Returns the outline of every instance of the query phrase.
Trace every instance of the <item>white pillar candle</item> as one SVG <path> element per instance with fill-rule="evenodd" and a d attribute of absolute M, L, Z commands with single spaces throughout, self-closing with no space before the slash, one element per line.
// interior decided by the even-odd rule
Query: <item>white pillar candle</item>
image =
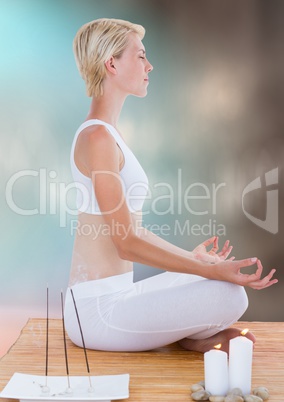
<path fill-rule="evenodd" d="M 227 394 L 229 386 L 228 383 L 228 357 L 227 353 L 216 349 L 205 353 L 204 355 L 205 377 L 205 389 L 213 395 L 219 396 L 223 396 Z"/>
<path fill-rule="evenodd" d="M 244 395 L 251 394 L 251 385 L 252 363 L 253 346 L 253 342 L 244 336 L 239 336 L 230 340 L 229 353 L 229 386 L 230 390 L 234 388 L 240 388 Z"/>

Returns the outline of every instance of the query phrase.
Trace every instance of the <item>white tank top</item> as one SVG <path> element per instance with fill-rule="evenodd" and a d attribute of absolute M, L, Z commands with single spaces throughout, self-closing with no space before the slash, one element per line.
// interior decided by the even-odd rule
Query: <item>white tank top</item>
<path fill-rule="evenodd" d="M 79 211 L 96 215 L 102 215 L 94 192 L 94 187 L 91 178 L 80 172 L 75 163 L 74 156 L 75 147 L 79 134 L 87 127 L 94 125 L 104 125 L 114 138 L 121 150 L 124 156 L 124 165 L 119 173 L 119 177 L 121 181 L 125 198 L 130 212 L 137 212 L 141 210 L 148 191 L 148 179 L 142 167 L 132 152 L 114 127 L 106 122 L 96 119 L 92 119 L 84 122 L 78 129 L 76 133 L 72 144 L 70 161 L 72 174 L 77 190 L 77 207 Z M 95 175 L 100 173 L 95 171 Z"/>

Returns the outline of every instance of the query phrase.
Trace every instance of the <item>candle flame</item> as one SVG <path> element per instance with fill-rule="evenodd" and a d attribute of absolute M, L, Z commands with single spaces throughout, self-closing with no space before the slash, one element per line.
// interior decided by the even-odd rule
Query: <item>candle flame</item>
<path fill-rule="evenodd" d="M 218 350 L 221 348 L 222 344 L 221 343 L 216 345 L 213 347 Z"/>
<path fill-rule="evenodd" d="M 241 331 L 241 335 L 245 336 L 249 331 L 249 329 L 245 328 L 247 329 L 245 329 Z"/>

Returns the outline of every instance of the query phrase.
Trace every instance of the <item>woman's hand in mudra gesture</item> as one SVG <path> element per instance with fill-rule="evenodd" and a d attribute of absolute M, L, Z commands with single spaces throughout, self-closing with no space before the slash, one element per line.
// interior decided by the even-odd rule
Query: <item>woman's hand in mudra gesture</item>
<path fill-rule="evenodd" d="M 211 279 L 226 281 L 240 285 L 249 287 L 253 289 L 260 290 L 268 287 L 278 282 L 278 280 L 272 278 L 276 270 L 272 269 L 268 274 L 262 278 L 263 271 L 263 267 L 260 260 L 256 258 L 250 258 L 233 262 L 234 257 L 227 259 L 232 250 L 232 246 L 229 245 L 229 241 L 226 241 L 221 251 L 219 253 L 218 241 L 218 237 L 213 237 L 198 245 L 193 251 L 194 258 L 204 262 L 213 263 L 210 278 Z M 254 265 L 255 264 L 258 266 L 255 272 L 250 274 L 242 273 L 241 269 Z M 212 246 L 210 250 L 206 249 L 211 246 Z"/>
<path fill-rule="evenodd" d="M 192 251 L 194 258 L 200 261 L 211 263 L 217 263 L 226 260 L 230 254 L 233 248 L 230 244 L 229 240 L 226 241 L 221 251 L 219 252 L 218 238 L 219 237 L 215 236 L 203 242 L 199 245 Z M 207 248 L 211 246 L 213 247 L 207 251 Z M 234 260 L 234 257 L 232 257 L 228 260 Z"/>
<path fill-rule="evenodd" d="M 273 279 L 274 273 L 277 271 L 273 268 L 266 276 L 262 277 L 263 272 L 263 268 L 262 264 L 260 260 L 256 258 L 248 258 L 248 259 L 232 261 L 228 260 L 212 265 L 212 279 L 227 281 L 242 286 L 246 286 L 256 290 L 260 290 L 271 286 L 277 283 L 279 281 L 277 279 Z M 249 267 L 256 264 L 257 266 L 255 272 L 251 273 L 242 273 L 241 269 Z"/>

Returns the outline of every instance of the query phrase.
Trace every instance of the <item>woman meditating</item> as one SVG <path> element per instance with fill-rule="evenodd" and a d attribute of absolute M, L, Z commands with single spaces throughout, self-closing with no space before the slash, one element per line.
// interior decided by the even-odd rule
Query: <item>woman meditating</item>
<path fill-rule="evenodd" d="M 218 252 L 218 238 L 214 237 L 202 243 L 191 252 L 180 248 L 162 239 L 142 226 L 142 209 L 148 186 L 147 176 L 136 158 L 125 142 L 118 128 L 119 117 L 127 95 L 146 97 L 149 81 L 149 75 L 153 69 L 147 58 L 142 40 L 146 31 L 142 26 L 125 21 L 112 19 L 99 19 L 86 24 L 78 31 L 74 40 L 74 52 L 78 68 L 86 84 L 87 93 L 92 99 L 88 115 L 76 132 L 71 151 L 71 166 L 74 179 L 77 186 L 78 227 L 86 230 L 78 230 L 75 237 L 70 281 L 79 314 L 86 347 L 91 349 L 111 351 L 139 351 L 150 350 L 177 341 L 186 349 L 204 353 L 218 343 L 222 343 L 222 350 L 228 350 L 229 339 L 239 335 L 239 329 L 228 328 L 241 317 L 249 305 L 244 286 L 256 289 L 263 289 L 278 282 L 273 277 L 274 269 L 262 279 L 262 264 L 256 257 L 237 261 L 233 257 L 229 258 L 232 248 L 227 240 L 222 250 Z M 68 288 L 65 303 L 65 325 L 69 336 L 76 345 L 83 346 L 70 289 Z M 158 275 L 133 283 L 133 262 L 149 265 L 167 271 Z M 242 274 L 241 269 L 256 264 L 255 274 Z M 249 332 L 246 336 L 255 341 L 253 334 Z"/>

